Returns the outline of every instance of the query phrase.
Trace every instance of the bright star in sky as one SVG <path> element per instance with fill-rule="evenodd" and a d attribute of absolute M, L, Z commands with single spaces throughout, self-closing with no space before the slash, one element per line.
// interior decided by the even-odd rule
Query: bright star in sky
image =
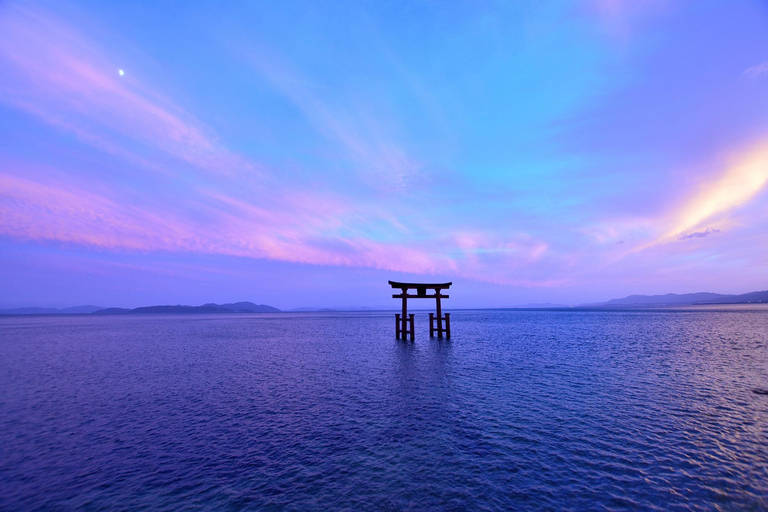
<path fill-rule="evenodd" d="M 123 76 L 124 74 L 124 70 L 120 69 L 118 72 L 120 76 Z"/>

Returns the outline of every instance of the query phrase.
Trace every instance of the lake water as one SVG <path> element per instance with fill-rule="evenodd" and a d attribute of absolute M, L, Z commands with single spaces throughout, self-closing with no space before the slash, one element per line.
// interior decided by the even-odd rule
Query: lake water
<path fill-rule="evenodd" d="M 105 317 L 0 317 L 0 510 L 67 509 L 368 510 L 584 510 L 599 509 L 768 510 L 768 396 L 752 392 L 768 386 L 768 309 L 756 305 L 658 311 L 457 311 L 452 313 L 452 341 L 428 338 L 426 313 L 417 313 L 415 343 L 394 340 L 394 313 L 352 313 Z"/>

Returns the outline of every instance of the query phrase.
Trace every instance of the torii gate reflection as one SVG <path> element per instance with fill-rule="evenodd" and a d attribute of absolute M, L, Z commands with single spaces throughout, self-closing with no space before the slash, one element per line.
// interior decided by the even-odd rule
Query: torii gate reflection
<path fill-rule="evenodd" d="M 430 336 L 433 337 L 436 331 L 439 338 L 443 338 L 443 332 L 449 340 L 450 336 L 450 313 L 442 314 L 441 305 L 441 299 L 446 299 L 450 296 L 441 294 L 441 290 L 446 290 L 451 286 L 452 282 L 438 284 L 422 283 L 405 283 L 388 281 L 393 289 L 400 289 L 401 293 L 393 295 L 393 298 L 402 298 L 402 314 L 396 314 L 396 333 L 397 339 L 405 339 L 410 332 L 410 338 L 413 342 L 415 336 L 414 327 L 414 314 L 407 314 L 407 298 L 436 298 L 436 318 L 434 313 L 430 313 Z M 408 295 L 408 289 L 416 289 L 416 295 Z M 434 290 L 434 295 L 427 295 L 427 290 Z"/>

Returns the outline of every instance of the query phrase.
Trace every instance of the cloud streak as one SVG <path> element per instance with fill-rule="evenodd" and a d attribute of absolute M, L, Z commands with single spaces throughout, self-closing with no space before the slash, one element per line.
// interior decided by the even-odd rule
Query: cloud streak
<path fill-rule="evenodd" d="M 768 74 L 768 60 L 755 65 L 748 68 L 744 71 L 744 75 L 752 79 L 756 79 L 764 75 Z"/>
<path fill-rule="evenodd" d="M 711 235 L 716 234 L 722 231 L 719 229 L 715 229 L 710 227 L 703 231 L 693 232 L 688 234 L 680 235 L 677 240 L 687 240 L 697 238 L 704 238 Z"/>
<path fill-rule="evenodd" d="M 323 99 L 321 92 L 327 88 L 315 85 L 290 66 L 283 58 L 278 58 L 265 48 L 261 48 L 243 53 L 245 59 L 286 99 L 299 110 L 318 132 L 341 147 L 353 166 L 354 174 L 370 187 L 387 192 L 399 192 L 417 175 L 423 166 L 407 152 L 397 140 L 396 136 L 382 127 L 382 114 L 367 114 L 362 106 L 352 104 L 351 98 L 347 97 L 347 108 L 340 108 Z M 253 46 L 253 43 L 242 43 L 243 47 Z"/>
<path fill-rule="evenodd" d="M 255 167 L 218 144 L 203 124 L 168 99 L 160 97 L 137 78 L 118 76 L 117 66 L 92 43 L 71 26 L 43 10 L 10 4 L 5 6 L 0 21 L 0 32 L 4 33 L 0 41 L 0 101 L 33 114 L 47 123 L 69 131 L 85 142 L 122 157 L 137 153 L 125 149 L 124 138 L 161 152 L 199 168 L 216 173 L 233 174 L 238 171 L 253 171 Z M 135 156 L 136 160 L 146 163 L 145 157 Z"/>
<path fill-rule="evenodd" d="M 698 191 L 681 206 L 673 217 L 673 227 L 664 234 L 660 241 L 668 241 L 677 239 L 689 232 L 701 227 L 703 223 L 721 218 L 733 210 L 747 203 L 765 188 L 768 183 L 768 143 L 763 143 L 735 159 L 734 163 L 727 168 L 723 174 L 716 179 L 701 186 Z"/>
<path fill-rule="evenodd" d="M 205 213 L 205 221 L 199 221 L 142 206 L 133 205 L 117 196 L 110 198 L 75 185 L 58 182 L 41 183 L 7 174 L 0 174 L 0 234 L 17 239 L 61 242 L 111 250 L 189 252 L 272 259 L 299 263 L 348 266 L 365 266 L 379 269 L 430 273 L 455 269 L 455 265 L 447 259 L 418 247 L 405 247 L 396 243 L 375 242 L 360 236 L 339 237 L 322 234 L 346 223 L 348 213 L 343 206 L 327 204 L 327 198 L 303 196 L 304 210 L 268 210 L 224 196 L 209 195 L 198 198 L 197 211 Z"/>
<path fill-rule="evenodd" d="M 156 252 L 213 254 L 277 260 L 305 264 L 362 267 L 400 272 L 464 276 L 479 281 L 530 286 L 555 286 L 563 281 L 552 279 L 525 279 L 515 275 L 521 266 L 539 261 L 547 251 L 547 245 L 524 234 L 499 239 L 486 233 L 459 233 L 444 240 L 405 241 L 400 238 L 390 242 L 369 239 L 371 216 L 361 217 L 357 208 L 328 196 L 303 193 L 287 204 L 265 208 L 213 191 L 202 190 L 190 203 L 198 218 L 137 204 L 117 192 L 102 189 L 97 192 L 88 190 L 87 185 L 53 180 L 42 182 L 20 177 L 29 173 L 19 169 L 15 174 L 0 173 L 0 235 L 16 239 L 70 244 L 110 251 Z"/>

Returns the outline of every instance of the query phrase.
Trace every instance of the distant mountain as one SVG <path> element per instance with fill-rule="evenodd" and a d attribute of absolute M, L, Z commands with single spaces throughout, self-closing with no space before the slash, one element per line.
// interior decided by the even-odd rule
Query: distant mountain
<path fill-rule="evenodd" d="M 583 306 L 615 306 L 619 307 L 626 306 L 654 306 L 677 305 L 712 304 L 762 303 L 768 303 L 768 291 L 757 291 L 748 293 L 735 295 L 731 294 L 721 294 L 705 292 L 683 294 L 649 295 L 633 295 L 619 299 L 613 299 L 604 303 L 588 304 L 580 305 Z"/>
<path fill-rule="evenodd" d="M 547 309 L 566 308 L 571 307 L 563 304 L 547 303 L 530 303 L 521 305 L 511 306 L 511 309 Z"/>
<path fill-rule="evenodd" d="M 106 308 L 95 312 L 92 314 L 103 315 L 127 314 L 133 311 L 130 309 L 112 307 L 110 308 Z"/>
<path fill-rule="evenodd" d="M 101 307 L 90 305 L 79 306 L 59 309 L 55 308 L 39 308 L 33 307 L 5 309 L 0 309 L 0 315 L 39 315 L 62 314 L 88 314 L 105 309 Z"/>
<path fill-rule="evenodd" d="M 198 314 L 221 313 L 267 313 L 282 312 L 278 309 L 264 304 L 259 305 L 249 302 L 238 302 L 219 305 L 212 303 L 208 303 L 201 306 L 175 305 L 163 305 L 140 307 L 132 309 L 116 308 L 108 308 L 95 311 L 94 314 L 101 315 L 149 314 Z"/>
<path fill-rule="evenodd" d="M 89 314 L 103 309 L 105 308 L 97 306 L 89 305 L 84 305 L 82 306 L 78 306 L 66 308 L 61 309 L 60 311 L 65 314 Z"/>
<path fill-rule="evenodd" d="M 731 303 L 732 299 L 736 299 L 736 302 L 743 303 L 745 302 L 750 303 L 768 303 L 768 291 L 757 291 L 733 296 L 725 302 Z"/>
<path fill-rule="evenodd" d="M 664 304 L 668 305 L 689 304 L 699 303 L 720 300 L 730 296 L 728 295 L 704 292 L 699 293 L 679 294 L 654 295 L 650 296 L 644 295 L 633 295 L 623 298 L 610 300 L 603 304 L 608 306 L 619 305 L 660 305 Z"/>
<path fill-rule="evenodd" d="M 377 309 L 365 306 L 340 306 L 336 307 L 303 307 L 293 308 L 288 311 L 292 312 L 341 312 L 364 311 L 377 311 Z"/>

